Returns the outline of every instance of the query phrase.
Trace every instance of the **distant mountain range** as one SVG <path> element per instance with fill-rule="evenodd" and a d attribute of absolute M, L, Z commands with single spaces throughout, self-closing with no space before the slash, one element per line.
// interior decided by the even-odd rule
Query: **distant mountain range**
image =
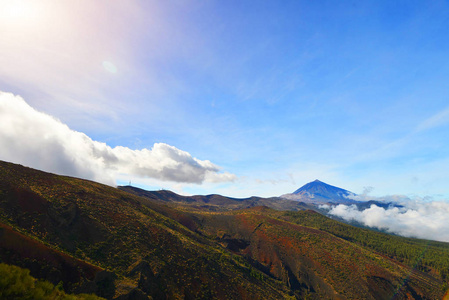
<path fill-rule="evenodd" d="M 315 209 L 314 205 L 282 198 L 278 197 L 264 198 L 260 197 L 238 198 L 233 198 L 215 194 L 206 195 L 183 196 L 167 190 L 150 191 L 131 186 L 119 186 L 118 189 L 122 190 L 135 195 L 176 205 L 193 207 L 197 209 L 212 211 L 225 211 L 249 208 L 257 206 L 264 206 L 278 210 L 290 210 L 295 211 L 307 209 Z"/>

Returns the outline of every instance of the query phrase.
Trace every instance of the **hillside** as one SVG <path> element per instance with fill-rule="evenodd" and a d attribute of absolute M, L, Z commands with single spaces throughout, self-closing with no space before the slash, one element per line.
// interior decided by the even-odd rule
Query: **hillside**
<path fill-rule="evenodd" d="M 259 264 L 266 273 L 281 279 L 294 291 L 298 298 L 302 299 L 313 294 L 322 299 L 331 296 L 343 296 L 349 299 L 359 299 L 363 297 L 370 299 L 382 299 L 391 298 L 395 293 L 397 298 L 419 298 L 424 296 L 436 299 L 441 295 L 439 290 L 442 283 L 428 275 L 405 266 L 329 233 L 310 227 L 290 223 L 274 217 L 264 209 L 256 208 L 218 216 L 209 216 L 204 219 L 202 230 L 214 236 L 229 249 L 246 256 Z M 316 212 L 306 211 L 307 216 Z M 409 279 L 404 282 L 405 277 Z"/>
<path fill-rule="evenodd" d="M 86 261 L 109 271 L 104 277 L 102 289 L 93 288 L 98 295 L 108 298 L 112 298 L 128 294 L 147 294 L 156 299 L 174 298 L 203 299 L 211 298 L 230 299 L 248 298 L 255 299 L 263 297 L 269 299 L 288 298 L 288 289 L 276 280 L 263 275 L 264 280 L 256 279 L 251 274 L 260 273 L 238 257 L 229 253 L 225 249 L 144 205 L 146 200 L 111 187 L 84 180 L 54 175 L 12 164 L 1 162 L 0 167 L 0 213 L 2 220 L 30 237 L 48 245 L 60 252 Z M 31 270 L 31 275 L 42 279 L 40 270 Z M 77 286 L 68 292 L 77 292 Z"/>
<path fill-rule="evenodd" d="M 377 232 L 375 240 L 370 232 L 362 235 L 360 229 L 334 221 L 297 205 L 295 211 L 285 212 L 262 206 L 264 201 L 274 207 L 277 200 L 260 198 L 234 199 L 217 195 L 185 197 L 167 191 L 149 192 L 138 190 L 129 192 L 89 181 L 46 173 L 6 162 L 0 162 L 0 221 L 3 225 L 0 234 L 0 260 L 30 269 L 32 276 L 57 284 L 61 280 L 67 293 L 92 293 L 110 299 L 144 299 L 149 296 L 154 299 L 364 299 L 441 299 L 446 289 L 447 269 L 442 262 L 449 261 L 449 244 L 428 242 L 427 252 L 419 262 L 414 261 L 414 254 L 407 259 L 398 249 L 418 249 L 425 242 L 385 235 Z M 21 247 L 24 251 L 10 250 L 12 238 L 34 245 Z M 72 273 L 67 266 L 75 266 L 79 274 L 70 279 L 67 273 Z M 394 253 L 381 248 L 382 243 L 396 247 Z M 437 255 L 440 259 L 432 261 Z"/>

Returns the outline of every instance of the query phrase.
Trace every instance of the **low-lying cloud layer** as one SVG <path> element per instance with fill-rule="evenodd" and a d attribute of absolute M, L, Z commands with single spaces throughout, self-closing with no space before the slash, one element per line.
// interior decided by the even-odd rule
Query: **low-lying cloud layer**
<path fill-rule="evenodd" d="M 183 183 L 224 182 L 235 180 L 235 175 L 225 172 L 221 173 L 219 167 L 207 160 L 202 160 L 192 157 L 189 153 L 163 143 L 155 143 L 151 149 L 133 150 L 129 148 L 119 146 L 112 148 L 104 143 L 93 140 L 83 133 L 72 130 L 60 121 L 49 115 L 37 111 L 27 104 L 21 97 L 0 91 L 0 159 L 25 165 L 50 172 L 90 179 L 115 186 L 115 179 L 120 175 L 129 175 L 133 177 L 152 178 L 163 181 L 169 181 Z"/>
<path fill-rule="evenodd" d="M 367 209 L 359 211 L 355 205 L 341 205 L 329 207 L 329 214 L 340 217 L 348 221 L 354 220 L 367 226 L 381 229 L 386 231 L 404 236 L 435 240 L 449 242 L 449 203 L 446 202 L 434 201 L 429 202 L 421 200 L 413 200 L 409 199 L 400 203 L 404 207 L 393 207 L 383 208 L 373 204 Z"/>

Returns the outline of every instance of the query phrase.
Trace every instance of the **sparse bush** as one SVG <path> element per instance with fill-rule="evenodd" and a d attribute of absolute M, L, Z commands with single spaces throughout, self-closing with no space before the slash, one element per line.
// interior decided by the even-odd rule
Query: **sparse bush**
<path fill-rule="evenodd" d="M 82 294 L 78 295 L 67 295 L 61 288 L 62 284 L 55 287 L 54 285 L 47 281 L 39 280 L 36 279 L 30 275 L 30 271 L 16 266 L 0 263 L 0 299 L 19 299 L 42 300 L 75 300 L 79 299 L 86 300 L 97 300 L 104 299 L 93 295 Z"/>

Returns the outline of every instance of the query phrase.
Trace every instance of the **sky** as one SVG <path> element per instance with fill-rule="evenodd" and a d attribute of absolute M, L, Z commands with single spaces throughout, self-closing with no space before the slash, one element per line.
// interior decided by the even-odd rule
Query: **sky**
<path fill-rule="evenodd" d="M 184 195 L 216 193 L 233 197 L 276 196 L 291 192 L 315 179 L 361 194 L 369 190 L 371 196 L 399 195 L 426 201 L 449 201 L 449 37 L 449 1 L 136 1 L 102 0 L 98 1 L 0 0 L 0 159 L 51 172 L 94 180 L 111 185 L 130 184 L 148 189 L 169 189 Z"/>

